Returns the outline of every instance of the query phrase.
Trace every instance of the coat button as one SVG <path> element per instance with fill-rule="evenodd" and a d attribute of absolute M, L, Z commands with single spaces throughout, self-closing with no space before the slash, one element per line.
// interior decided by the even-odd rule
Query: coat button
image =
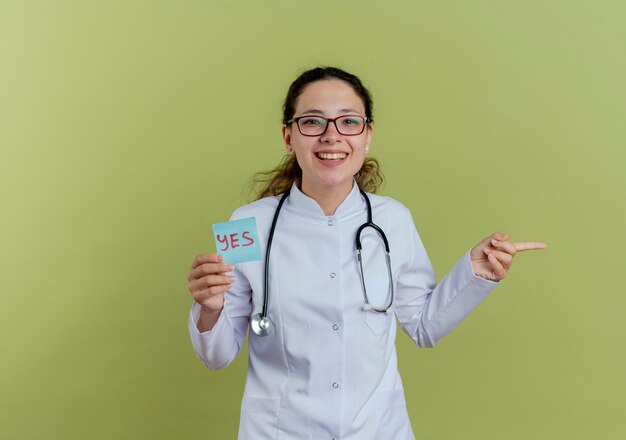
<path fill-rule="evenodd" d="M 330 272 L 330 277 L 333 278 L 337 277 L 336 276 L 336 275 L 333 271 L 331 274 Z"/>
<path fill-rule="evenodd" d="M 339 385 L 337 382 L 333 382 L 332 386 L 334 387 L 332 388 L 338 388 L 339 386 Z"/>
<path fill-rule="evenodd" d="M 334 328 L 332 329 L 336 331 L 340 328 L 339 327 L 337 324 L 333 324 L 332 328 Z"/>
<path fill-rule="evenodd" d="M 333 225 L 333 221 L 331 220 L 328 221 L 328 226 L 332 226 Z"/>

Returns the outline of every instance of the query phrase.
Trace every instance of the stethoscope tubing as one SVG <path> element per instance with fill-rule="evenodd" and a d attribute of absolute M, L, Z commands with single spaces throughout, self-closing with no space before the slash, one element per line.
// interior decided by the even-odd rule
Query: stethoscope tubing
<path fill-rule="evenodd" d="M 269 234 L 265 262 L 265 268 L 264 291 L 264 301 L 262 311 L 262 316 L 267 317 L 269 298 L 269 274 L 270 254 L 271 248 L 273 241 L 273 237 L 279 215 L 281 209 L 283 204 L 290 193 L 290 189 L 288 189 L 281 198 L 275 212 Z"/>
<path fill-rule="evenodd" d="M 394 291 L 390 257 L 390 249 L 388 241 L 382 229 L 372 221 L 372 210 L 369 198 L 365 192 L 359 188 L 359 190 L 366 202 L 367 208 L 367 222 L 360 226 L 357 231 L 355 239 L 356 252 L 359 264 L 360 272 L 360 278 L 365 301 L 364 309 L 380 313 L 387 313 L 393 304 L 394 298 Z M 373 228 L 378 234 L 384 242 L 386 263 L 388 271 L 390 298 L 389 303 L 382 307 L 376 307 L 372 305 L 367 294 L 362 263 L 362 252 L 361 234 L 364 229 L 369 227 Z M 282 206 L 289 195 L 291 189 L 288 189 L 282 196 L 275 211 L 269 234 L 265 259 L 264 276 L 265 274 L 262 312 L 254 315 L 251 320 L 251 325 L 253 332 L 259 336 L 266 336 L 271 333 L 274 324 L 268 315 L 269 301 L 269 272 L 270 256 L 274 233 Z"/>

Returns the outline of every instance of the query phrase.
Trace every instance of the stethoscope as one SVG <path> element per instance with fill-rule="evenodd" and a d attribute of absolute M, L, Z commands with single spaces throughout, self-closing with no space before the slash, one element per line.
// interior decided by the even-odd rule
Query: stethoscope
<path fill-rule="evenodd" d="M 390 258 L 390 250 L 388 241 L 382 229 L 372 222 L 372 213 L 371 204 L 369 198 L 363 190 L 359 189 L 366 202 L 367 208 L 367 222 L 361 225 L 356 232 L 355 242 L 357 258 L 359 263 L 361 284 L 365 301 L 364 310 L 369 310 L 381 313 L 387 313 L 394 301 L 394 291 L 392 273 Z M 372 228 L 376 231 L 383 241 L 386 253 L 385 253 L 389 282 L 388 292 L 390 292 L 388 304 L 382 307 L 376 307 L 372 305 L 369 299 L 366 288 L 363 270 L 362 257 L 361 232 L 367 228 Z M 289 188 L 281 198 L 275 212 L 270 230 L 265 260 L 264 297 L 262 312 L 254 315 L 251 320 L 251 327 L 253 332 L 259 336 L 266 336 L 270 334 L 274 326 L 273 322 L 268 315 L 269 283 L 269 270 L 270 252 L 276 225 L 282 205 L 290 193 Z"/>

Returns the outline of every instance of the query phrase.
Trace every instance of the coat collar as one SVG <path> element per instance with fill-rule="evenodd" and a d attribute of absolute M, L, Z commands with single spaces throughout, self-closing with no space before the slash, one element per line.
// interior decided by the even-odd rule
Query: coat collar
<path fill-rule="evenodd" d="M 353 181 L 352 189 L 336 210 L 334 214 L 326 216 L 317 201 L 303 193 L 300 188 L 301 180 L 297 179 L 292 185 L 286 206 L 289 211 L 312 220 L 319 221 L 327 221 L 331 219 L 339 221 L 358 213 L 362 212 L 365 208 L 365 202 L 362 197 L 357 182 Z"/>

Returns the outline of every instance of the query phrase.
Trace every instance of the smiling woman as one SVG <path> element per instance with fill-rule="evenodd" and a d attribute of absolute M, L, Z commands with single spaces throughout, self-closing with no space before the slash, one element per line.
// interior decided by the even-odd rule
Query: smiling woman
<path fill-rule="evenodd" d="M 289 88 L 283 107 L 283 136 L 288 154 L 278 166 L 270 171 L 257 173 L 254 180 L 261 188 L 258 192 L 257 199 L 284 193 L 298 179 L 303 177 L 302 167 L 306 167 L 312 160 L 306 161 L 305 151 L 297 151 L 294 141 L 294 126 L 298 126 L 295 135 L 299 138 L 311 137 L 311 144 L 318 144 L 317 150 L 307 153 L 317 155 L 317 159 L 325 161 L 325 166 L 329 168 L 344 163 L 350 152 L 348 148 L 338 149 L 332 146 L 333 135 L 348 136 L 357 136 L 351 144 L 364 143 L 356 155 L 361 157 L 361 164 L 352 175 L 360 189 L 375 194 L 384 180 L 377 159 L 364 156 L 369 151 L 373 130 L 373 102 L 370 94 L 358 77 L 338 68 L 330 67 L 319 67 L 305 72 L 296 79 Z M 352 171 L 359 162 L 358 158 L 350 162 Z M 337 111 L 337 118 L 329 118 L 328 112 Z M 343 107 L 338 99 L 341 94 L 347 104 Z M 319 106 L 310 101 L 320 98 Z M 326 105 L 326 111 L 321 107 Z"/>
<path fill-rule="evenodd" d="M 234 211 L 231 220 L 255 217 L 265 261 L 252 261 L 230 265 L 217 254 L 199 254 L 190 266 L 189 289 L 194 299 L 187 324 L 196 354 L 208 369 L 226 368 L 239 353 L 249 327 L 249 370 L 242 402 L 239 439 L 414 439 L 397 364 L 395 344 L 396 321 L 419 347 L 433 347 L 462 321 L 505 277 L 516 251 L 545 248 L 545 243 L 508 243 L 506 234 L 494 233 L 467 251 L 438 285 L 434 271 L 408 209 L 395 200 L 374 194 L 382 180 L 376 160 L 367 157 L 374 132 L 371 96 L 356 76 L 333 67 L 320 67 L 303 73 L 290 87 L 284 107 L 282 134 L 287 155 L 276 169 L 259 175 L 264 185 L 256 201 Z"/>

